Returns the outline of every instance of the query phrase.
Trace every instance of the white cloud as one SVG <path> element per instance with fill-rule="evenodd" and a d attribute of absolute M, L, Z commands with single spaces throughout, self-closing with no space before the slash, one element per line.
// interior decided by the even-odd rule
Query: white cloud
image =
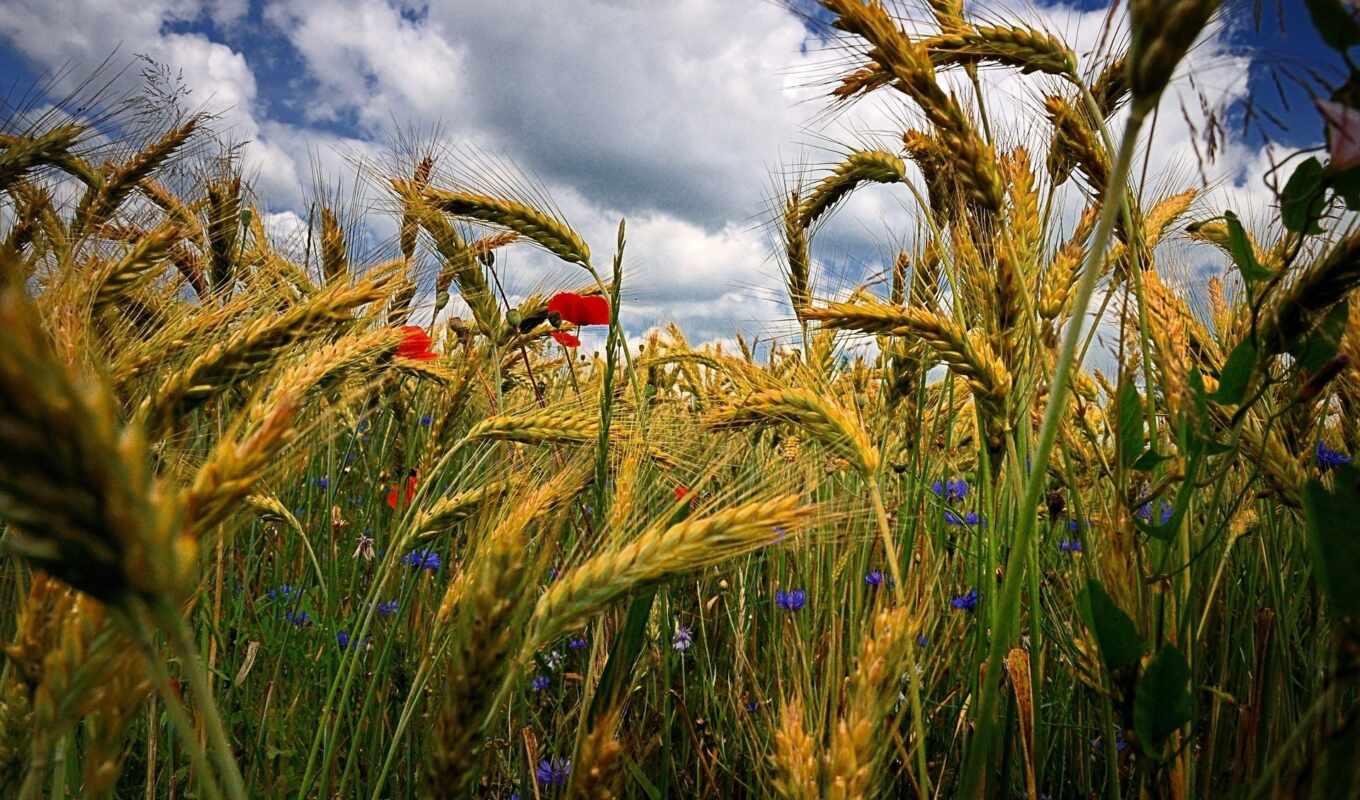
<path fill-rule="evenodd" d="M 287 86 L 261 86 L 251 65 L 260 56 L 247 37 L 225 44 L 175 25 L 209 17 L 223 31 L 250 31 L 249 0 L 0 0 L 0 35 L 39 65 L 97 64 L 115 43 L 183 68 L 194 100 L 221 110 L 236 139 L 252 139 L 244 159 L 278 231 L 303 225 L 315 178 L 345 198 L 355 159 L 376 163 L 395 130 L 439 131 L 449 145 L 470 143 L 506 157 L 541 185 L 593 247 L 598 268 L 607 270 L 619 217 L 629 218 L 624 318 L 631 331 L 677 319 L 696 342 L 728 336 L 734 331 L 788 333 L 781 278 L 763 220 L 772 184 L 787 164 L 834 164 L 838 141 L 898 150 L 900 129 L 917 115 L 889 89 L 828 120 L 821 117 L 823 87 L 806 85 L 852 62 L 809 36 L 801 20 L 776 3 L 745 0 L 577 0 L 567 5 L 528 0 L 417 2 L 410 0 L 265 0 L 261 9 L 267 32 L 294 47 L 306 73 L 289 75 Z M 814 239 L 814 259 L 826 267 L 831 291 L 883 268 L 891 245 L 913 246 L 918 216 L 909 192 L 896 186 L 862 189 L 840 208 Z M 1150 146 L 1152 187 L 1173 191 L 1199 182 L 1191 129 L 1180 113 L 1180 101 L 1198 118 L 1198 90 L 1217 104 L 1244 97 L 1248 62 L 1216 35 L 1192 53 L 1162 111 Z M 1040 168 L 1047 145 L 1041 93 L 1061 89 L 1059 82 L 998 68 L 981 72 L 992 127 L 1005 147 L 1024 143 Z M 970 13 L 1038 25 L 1067 38 L 1088 68 L 1100 57 L 1105 12 L 1005 0 L 969 4 Z M 1205 202 L 1263 208 L 1269 200 L 1258 179 L 1268 165 L 1239 142 L 1227 141 L 1206 176 L 1220 188 Z M 583 273 L 519 245 L 497 261 L 509 294 L 580 285 Z M 305 124 L 269 119 L 261 94 L 301 88 L 305 93 L 293 98 Z M 391 241 L 396 222 L 376 213 L 363 241 L 370 250 Z M 1085 200 L 1071 185 L 1058 200 L 1067 231 Z M 973 89 L 956 73 L 948 83 L 964 102 L 972 103 Z M 336 136 L 336 126 L 356 130 L 360 139 Z M 377 203 L 372 196 L 353 199 L 360 208 Z"/>

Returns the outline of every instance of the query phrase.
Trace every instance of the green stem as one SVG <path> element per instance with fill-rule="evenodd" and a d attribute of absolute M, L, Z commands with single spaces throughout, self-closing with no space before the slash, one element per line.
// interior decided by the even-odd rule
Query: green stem
<path fill-rule="evenodd" d="M 1122 189 L 1127 177 L 1144 115 L 1135 112 L 1128 121 L 1105 195 L 1092 244 L 1088 252 L 1073 304 L 1072 320 L 1065 334 L 1050 386 L 1050 394 L 1024 496 L 1018 511 L 1018 528 L 1011 543 L 1000 600 L 993 606 L 996 610 L 995 623 L 977 709 L 977 735 L 968 750 L 963 770 L 961 797 L 980 797 L 995 723 L 994 715 L 1003 660 L 1019 616 L 1018 601 L 1037 518 L 1036 510 L 1047 472 L 1047 466 L 1066 404 L 1069 382 L 1088 306 L 1100 273 L 1100 268 L 1124 195 Z"/>
<path fill-rule="evenodd" d="M 213 695 L 208 683 L 208 675 L 197 655 L 197 651 L 177 608 L 162 599 L 152 606 L 153 617 L 166 634 L 172 650 L 182 662 L 188 673 L 190 690 L 202 720 L 230 800 L 245 800 L 248 796 Z"/>
<path fill-rule="evenodd" d="M 909 679 L 909 699 L 912 711 L 913 734 L 917 741 L 917 767 L 922 794 L 929 795 L 931 784 L 927 767 L 926 748 L 920 691 L 920 677 L 916 671 L 914 648 L 910 644 L 906 648 Z M 870 497 L 884 545 L 894 583 L 895 597 L 899 605 L 906 606 L 905 586 L 902 579 L 896 547 L 893 541 L 877 477 L 870 474 L 867 478 L 869 483 Z"/>
<path fill-rule="evenodd" d="M 194 773 L 200 776 L 200 783 L 206 795 L 213 800 L 220 800 L 223 796 L 202 750 L 196 746 L 195 728 L 178 694 L 171 688 L 168 674 L 155 647 L 149 630 L 142 617 L 146 609 L 134 607 L 121 615 L 132 632 L 134 640 L 142 652 L 153 683 L 165 703 L 167 716 L 186 747 Z M 173 770 L 170 777 L 173 782 Z"/>

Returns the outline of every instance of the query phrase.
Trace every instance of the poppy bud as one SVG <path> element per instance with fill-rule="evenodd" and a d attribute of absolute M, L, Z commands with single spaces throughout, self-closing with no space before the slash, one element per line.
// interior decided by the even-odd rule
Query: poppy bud
<path fill-rule="evenodd" d="M 547 314 L 543 312 L 539 312 L 522 318 L 517 326 L 518 332 L 525 333 L 531 331 L 547 319 Z"/>

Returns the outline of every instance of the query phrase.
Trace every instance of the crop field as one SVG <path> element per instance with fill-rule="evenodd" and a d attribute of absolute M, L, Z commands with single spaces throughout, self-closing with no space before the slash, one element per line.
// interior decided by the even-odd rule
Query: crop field
<path fill-rule="evenodd" d="M 1077 53 L 1059 36 L 953 0 L 930 0 L 909 25 L 879 0 L 821 0 L 817 16 L 843 67 L 823 95 L 831 112 L 872 94 L 899 107 L 897 131 L 839 147 L 832 163 L 781 172 L 764 216 L 789 323 L 772 344 L 692 345 L 678 325 L 627 335 L 618 318 L 637 272 L 626 219 L 611 240 L 587 242 L 533 181 L 446 147 L 412 140 L 354 169 L 397 231 L 385 253 L 355 243 L 363 219 L 337 197 L 320 198 L 301 238 L 274 236 L 237 152 L 204 113 L 158 118 L 109 98 L 98 115 L 68 113 L 99 81 L 45 114 L 0 113 L 0 791 L 4 798 L 943 798 L 1357 797 L 1360 781 L 1360 449 L 1360 152 L 1354 90 L 1318 104 L 1330 124 L 1324 147 L 1282 153 L 1269 209 L 1209 202 L 1192 163 L 1183 187 L 1140 169 L 1143 144 L 1160 115 L 1184 113 L 1162 95 L 1220 5 L 1216 0 L 1133 0 L 1116 4 L 1103 50 Z M 819 271 L 817 233 L 854 191 L 892 189 L 919 223 L 880 274 L 836 282 Z M 1013 71 L 1036 92 L 1023 131 L 995 129 L 977 71 Z M 518 250 L 570 264 L 571 280 L 510 299 L 499 269 Z M 1360 41 L 1360 27 L 1341 1 L 1309 0 L 1323 37 L 1341 52 Z M 1205 285 L 1188 286 L 1169 251 L 1217 266 Z M 1058 192 L 1081 198 L 1082 214 L 1063 220 Z"/>

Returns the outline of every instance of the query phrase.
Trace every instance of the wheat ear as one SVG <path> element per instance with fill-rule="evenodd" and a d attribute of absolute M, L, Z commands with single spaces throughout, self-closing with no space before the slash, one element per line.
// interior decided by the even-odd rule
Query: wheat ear
<path fill-rule="evenodd" d="M 501 227 L 514 232 L 538 244 L 568 263 L 588 265 L 590 261 L 590 249 L 579 235 L 559 219 L 521 202 L 468 192 L 430 188 L 423 192 L 424 197 L 434 208 L 452 215 L 476 220 Z"/>

